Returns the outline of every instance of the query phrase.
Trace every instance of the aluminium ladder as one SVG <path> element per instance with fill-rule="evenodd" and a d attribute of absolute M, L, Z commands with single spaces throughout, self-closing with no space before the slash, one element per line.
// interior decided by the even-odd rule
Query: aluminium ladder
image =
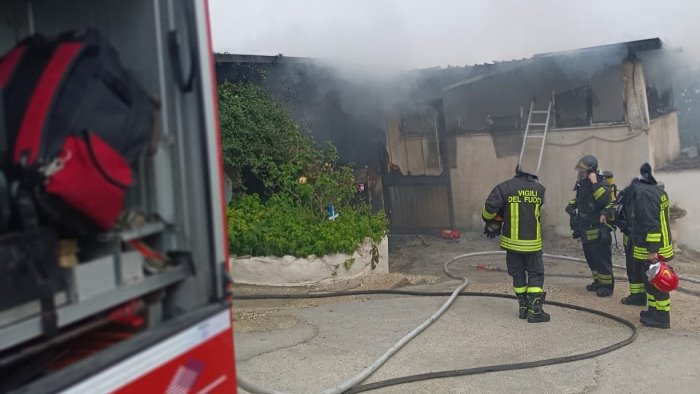
<path fill-rule="evenodd" d="M 522 169 L 522 163 L 525 150 L 529 139 L 540 139 L 541 143 L 539 151 L 539 156 L 536 168 L 534 172 L 526 171 L 538 176 L 541 165 L 544 149 L 546 142 L 546 138 L 550 125 L 550 120 L 552 108 L 552 102 L 550 99 L 547 110 L 534 110 L 535 101 L 534 98 L 531 104 L 526 127 L 524 135 L 520 154 L 518 162 L 518 166 Z"/>

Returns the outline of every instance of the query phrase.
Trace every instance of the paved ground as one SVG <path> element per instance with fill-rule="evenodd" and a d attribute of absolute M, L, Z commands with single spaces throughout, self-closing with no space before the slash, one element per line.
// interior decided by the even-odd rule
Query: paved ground
<path fill-rule="evenodd" d="M 436 311 L 447 298 L 398 297 L 391 295 L 296 301 L 237 301 L 234 305 L 238 373 L 264 386 L 291 393 L 317 392 L 340 383 L 365 367 L 404 335 Z M 515 301 L 502 299 L 461 297 L 445 315 L 400 351 L 365 383 L 424 372 L 528 361 L 586 352 L 610 345 L 627 337 L 630 329 L 615 323 L 584 313 L 548 306 L 553 321 L 545 324 L 529 324 L 517 319 Z M 695 361 L 700 353 L 700 306 L 696 297 L 673 293 L 673 330 L 639 329 L 639 338 L 630 346 L 594 359 L 533 369 L 427 381 L 376 390 L 385 393 L 443 393 L 492 392 L 553 393 L 610 392 L 697 392 L 698 368 Z M 263 289 L 239 286 L 238 293 L 297 293 L 346 289 L 410 287 L 420 290 L 452 290 L 458 282 L 440 278 L 442 262 L 451 256 L 477 250 L 494 250 L 490 240 L 467 234 L 464 242 L 451 242 L 429 237 L 395 237 L 391 243 L 392 269 L 412 275 L 395 274 L 342 282 L 314 288 Z M 639 309 L 620 305 L 619 298 L 627 294 L 626 283 L 620 283 L 613 298 L 599 299 L 583 290 L 587 280 L 549 277 L 546 285 L 549 299 L 596 307 L 637 322 Z M 510 293 L 510 284 L 505 272 L 477 270 L 470 265 L 479 263 L 498 268 L 504 267 L 503 258 L 495 257 L 465 262 L 456 270 L 471 278 L 468 290 Z M 585 273 L 585 266 L 573 263 L 547 262 L 547 271 L 551 273 Z M 549 253 L 577 254 L 577 245 L 569 240 L 557 240 L 547 244 Z M 700 270 L 690 257 L 678 258 L 685 274 L 697 274 Z"/>

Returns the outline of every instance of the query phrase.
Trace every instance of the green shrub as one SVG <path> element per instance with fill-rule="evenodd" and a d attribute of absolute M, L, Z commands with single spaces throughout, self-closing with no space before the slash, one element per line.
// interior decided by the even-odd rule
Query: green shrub
<path fill-rule="evenodd" d="M 289 186 L 290 177 L 299 176 L 311 163 L 319 160 L 322 153 L 315 148 L 310 135 L 301 131 L 289 113 L 272 99 L 261 87 L 250 84 L 233 84 L 226 82 L 218 87 L 218 95 L 220 114 L 221 139 L 224 161 L 227 167 L 235 172 L 229 175 L 241 186 L 241 170 L 246 167 L 259 179 L 270 192 L 278 192 Z"/>
<path fill-rule="evenodd" d="M 274 195 L 263 204 L 257 195 L 245 195 L 233 201 L 229 209 L 229 236 L 231 252 L 240 255 L 267 256 L 279 256 L 290 255 L 298 257 L 305 257 L 309 255 L 324 255 L 336 253 L 353 253 L 367 236 L 378 242 L 384 236 L 387 224 L 386 218 L 383 212 L 372 215 L 365 206 L 358 209 L 340 209 L 338 218 L 333 221 L 318 217 L 314 209 L 297 204 L 292 200 L 279 195 Z"/>
<path fill-rule="evenodd" d="M 310 135 L 301 131 L 289 113 L 274 101 L 262 88 L 249 84 L 235 84 L 225 83 L 219 87 L 219 103 L 224 161 L 240 192 L 235 195 L 228 212 L 229 236 L 231 252 L 238 255 L 271 256 L 291 255 L 299 257 L 337 253 L 353 253 L 367 236 L 378 242 L 387 230 L 387 220 L 383 213 L 372 214 L 368 206 L 354 201 L 355 185 L 351 167 L 338 165 L 337 149 L 331 144 L 316 145 Z M 266 189 L 261 196 L 246 194 L 241 173 L 244 167 L 260 180 Z M 326 207 L 332 203 L 341 215 L 334 221 L 327 220 Z"/>

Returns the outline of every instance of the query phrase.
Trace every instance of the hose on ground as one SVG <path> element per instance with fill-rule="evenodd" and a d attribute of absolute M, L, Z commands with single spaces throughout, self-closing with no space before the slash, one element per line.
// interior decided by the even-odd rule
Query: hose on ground
<path fill-rule="evenodd" d="M 582 258 L 572 257 L 561 255 L 545 254 L 542 256 L 562 260 L 586 263 L 586 260 Z M 691 283 L 700 284 L 700 279 L 695 278 L 682 275 L 678 275 L 679 279 Z M 613 264 L 613 268 L 616 268 L 626 270 L 626 266 L 619 265 Z"/>
<path fill-rule="evenodd" d="M 453 293 L 443 292 L 421 292 L 398 290 L 382 290 L 348 291 L 341 292 L 300 295 L 269 295 L 241 296 L 233 295 L 233 299 L 243 300 L 262 299 L 287 299 L 320 298 L 374 294 L 395 294 L 421 296 L 450 296 L 446 303 L 434 314 L 427 320 L 401 339 L 368 367 L 344 382 L 321 393 L 328 394 L 352 393 L 366 391 L 388 386 L 423 380 L 509 370 L 530 368 L 576 361 L 595 357 L 616 350 L 633 342 L 637 336 L 636 328 L 633 323 L 619 317 L 600 311 L 580 306 L 552 301 L 545 301 L 546 304 L 582 311 L 599 315 L 618 322 L 630 328 L 631 334 L 628 338 L 602 349 L 576 355 L 519 363 L 506 364 L 458 370 L 442 371 L 403 377 L 360 386 L 359 384 L 370 376 L 404 345 L 421 333 L 444 313 L 458 296 L 470 296 L 504 298 L 515 299 L 514 295 L 473 292 L 462 292 L 468 282 L 467 277 L 460 277 L 450 272 L 449 266 L 455 262 L 465 258 L 490 255 L 503 255 L 505 251 L 489 251 L 468 253 L 456 256 L 444 263 L 443 268 L 444 273 L 450 278 L 463 281 Z M 238 383 L 240 387 L 255 394 L 283 394 L 282 392 L 263 387 L 238 375 Z M 545 257 L 571 259 L 567 256 L 545 255 Z"/>
<path fill-rule="evenodd" d="M 586 259 L 561 255 L 547 254 L 543 254 L 543 257 L 575 262 L 582 263 L 587 263 Z M 586 275 L 566 274 L 553 274 L 549 273 L 545 276 L 552 277 L 560 277 L 583 278 L 589 278 L 591 277 Z M 687 294 L 700 297 L 700 291 L 693 290 L 679 286 L 676 290 L 681 293 Z M 681 275 L 679 275 L 679 280 L 691 283 L 696 283 L 700 284 L 700 279 Z M 621 265 L 612 264 L 612 267 L 617 269 L 626 270 L 626 267 Z M 626 281 L 628 278 L 615 277 L 616 280 L 621 280 Z M 501 251 L 492 253 L 498 253 L 505 254 L 505 252 Z"/>
<path fill-rule="evenodd" d="M 333 387 L 321 392 L 323 394 L 340 394 L 346 392 L 351 388 L 358 385 L 375 372 L 399 350 L 439 318 L 452 304 L 458 295 L 467 286 L 468 280 L 465 276 L 464 278 L 457 278 L 463 281 L 450 295 L 447 301 L 443 304 L 441 308 L 420 325 L 411 331 L 391 347 L 377 359 L 367 367 L 349 379 Z M 267 394 L 280 394 L 281 392 L 274 390 L 265 388 L 250 381 L 244 378 L 238 377 L 238 384 L 243 388 L 254 393 Z M 454 257 L 444 264 L 444 269 L 453 262 L 469 256 L 469 254 Z"/>

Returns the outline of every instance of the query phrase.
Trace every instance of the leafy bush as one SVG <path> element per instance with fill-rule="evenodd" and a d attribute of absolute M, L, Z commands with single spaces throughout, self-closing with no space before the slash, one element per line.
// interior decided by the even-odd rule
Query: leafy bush
<path fill-rule="evenodd" d="M 229 209 L 229 234 L 232 251 L 239 255 L 268 256 L 279 256 L 290 255 L 300 257 L 338 253 L 353 253 L 365 237 L 370 237 L 377 242 L 383 237 L 386 227 L 386 219 L 383 212 L 372 216 L 366 208 L 355 210 L 341 210 L 339 217 L 332 221 L 320 219 L 313 209 L 296 204 L 283 196 L 274 195 L 263 204 L 257 195 L 246 195 L 235 200 Z"/>
<path fill-rule="evenodd" d="M 225 163 L 239 181 L 239 190 L 246 193 L 242 171 L 247 168 L 265 187 L 261 194 L 239 194 L 235 196 L 228 213 L 230 247 L 233 253 L 240 255 L 291 255 L 299 257 L 337 253 L 352 253 L 366 236 L 378 241 L 386 231 L 387 221 L 383 213 L 371 214 L 369 207 L 354 200 L 355 186 L 351 167 L 338 165 L 337 151 L 330 143 L 318 147 L 307 133 L 302 132 L 287 111 L 272 100 L 262 88 L 253 85 L 225 83 L 219 87 L 219 101 L 223 151 Z M 341 215 L 331 222 L 326 217 L 326 207 L 332 203 Z"/>
<path fill-rule="evenodd" d="M 225 164 L 237 172 L 234 177 L 240 178 L 240 170 L 247 168 L 264 183 L 265 187 L 275 191 L 288 173 L 297 171 L 314 158 L 315 152 L 309 135 L 301 132 L 291 117 L 282 107 L 272 100 L 262 88 L 251 84 L 233 84 L 226 82 L 218 87 L 222 147 Z"/>

